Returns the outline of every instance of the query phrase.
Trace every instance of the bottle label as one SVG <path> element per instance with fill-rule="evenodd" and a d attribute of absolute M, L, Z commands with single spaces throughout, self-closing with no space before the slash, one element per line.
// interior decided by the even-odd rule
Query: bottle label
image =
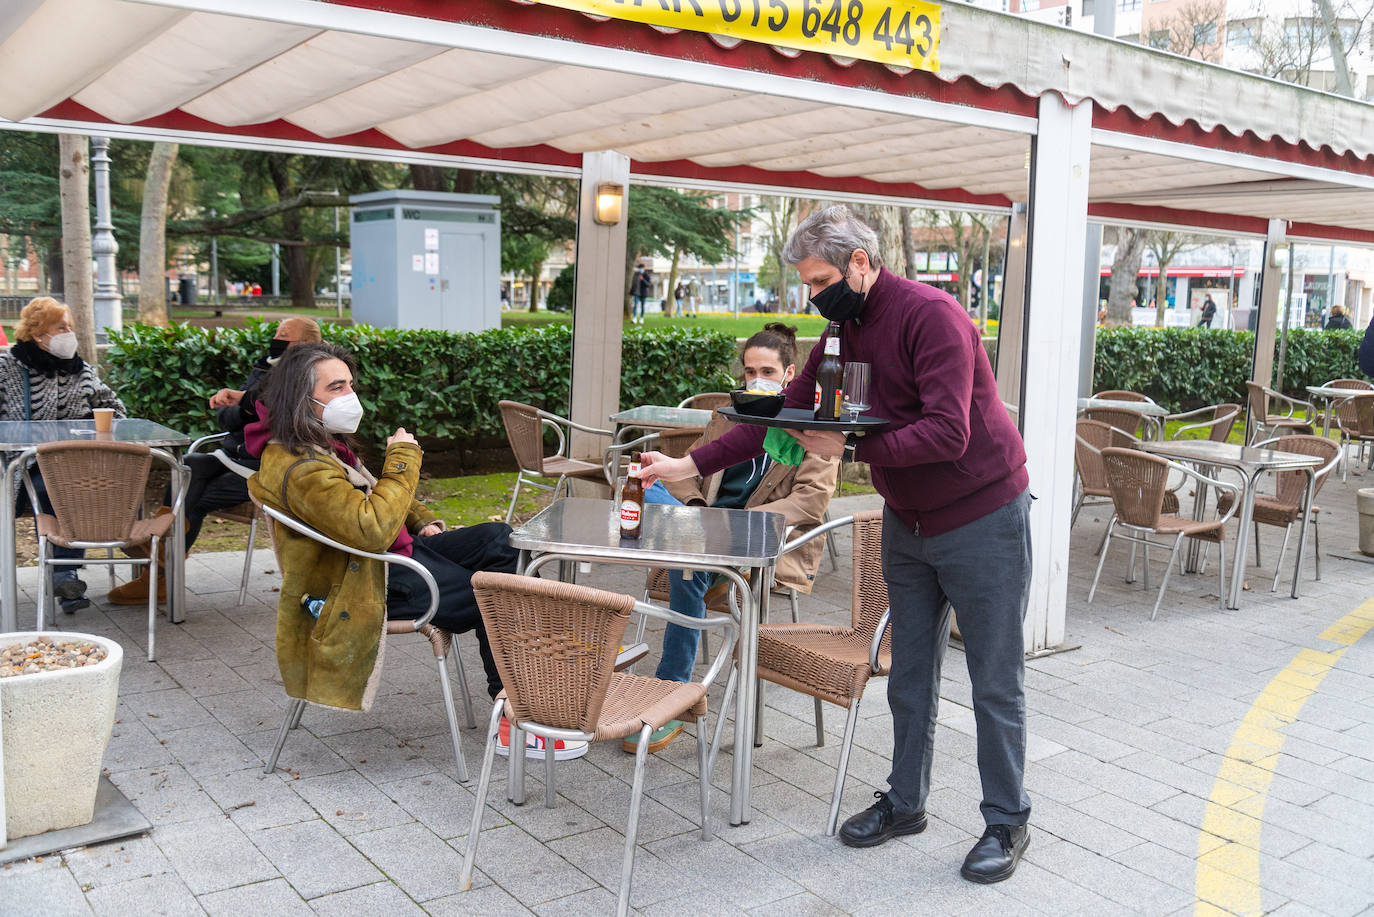
<path fill-rule="evenodd" d="M 820 409 L 822 398 L 822 388 L 818 381 L 815 388 L 815 391 L 813 407 L 813 412 Z"/>
<path fill-rule="evenodd" d="M 629 500 L 625 500 L 621 502 L 620 515 L 620 525 L 623 530 L 632 530 L 639 525 L 641 513 L 641 505 L 635 501 Z"/>
<path fill-rule="evenodd" d="M 840 343 L 839 338 L 835 336 L 831 336 L 826 339 L 824 353 L 827 354 L 839 355 L 840 351 Z"/>
<path fill-rule="evenodd" d="M 629 477 L 637 478 L 640 477 L 641 471 L 641 463 L 630 462 L 628 466 L 627 473 Z"/>

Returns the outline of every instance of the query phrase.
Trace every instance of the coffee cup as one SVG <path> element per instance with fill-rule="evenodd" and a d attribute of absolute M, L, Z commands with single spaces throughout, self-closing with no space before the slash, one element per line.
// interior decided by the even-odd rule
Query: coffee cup
<path fill-rule="evenodd" d="M 111 432 L 114 415 L 114 409 L 103 408 L 101 409 L 94 409 L 93 413 L 96 433 L 107 433 Z"/>

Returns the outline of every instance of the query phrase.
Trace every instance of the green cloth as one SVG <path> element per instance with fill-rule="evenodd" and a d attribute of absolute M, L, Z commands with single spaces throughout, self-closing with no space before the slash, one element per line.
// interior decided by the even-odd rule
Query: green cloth
<path fill-rule="evenodd" d="M 802 464 L 805 454 L 805 450 L 799 441 L 788 432 L 780 428 L 769 428 L 763 443 L 764 452 L 779 463 L 797 467 Z"/>

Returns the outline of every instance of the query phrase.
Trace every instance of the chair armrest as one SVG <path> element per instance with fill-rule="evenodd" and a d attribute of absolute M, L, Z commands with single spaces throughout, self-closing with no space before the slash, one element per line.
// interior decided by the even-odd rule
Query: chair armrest
<path fill-rule="evenodd" d="M 1192 478 L 1203 484 L 1231 492 L 1234 498 L 1228 511 L 1217 520 L 1223 524 L 1234 515 L 1240 504 L 1241 490 L 1239 486 L 1221 481 L 1207 476 L 1188 466 L 1166 459 L 1171 471 L 1177 471 L 1188 477 Z"/>
<path fill-rule="evenodd" d="M 219 444 L 229 435 L 226 431 L 203 436 L 193 441 L 187 449 L 187 453 L 191 453 L 207 451 L 204 447 L 213 444 Z"/>
<path fill-rule="evenodd" d="M 1310 402 L 1288 396 L 1276 390 L 1266 390 L 1266 394 L 1272 399 L 1277 399 L 1286 403 L 1288 411 L 1284 417 L 1293 418 L 1297 409 L 1303 409 L 1309 422 L 1315 413 L 1315 408 Z"/>
<path fill-rule="evenodd" d="M 171 510 L 173 514 L 180 514 L 185 498 L 190 476 L 190 469 L 169 451 L 158 448 L 151 448 L 150 452 L 153 458 L 167 465 L 174 483 Z"/>
<path fill-rule="evenodd" d="M 1195 430 L 1210 429 L 1225 423 L 1233 422 L 1239 413 L 1238 409 L 1207 421 L 1184 425 L 1175 430 L 1170 440 L 1178 440 L 1184 432 Z M 1212 408 L 1204 407 L 1191 412 L 1167 415 L 1163 418 L 1165 422 L 1182 419 L 1212 410 Z"/>
<path fill-rule="evenodd" d="M 797 549 L 808 542 L 829 532 L 847 525 L 851 525 L 854 521 L 854 516 L 850 515 L 824 523 L 812 529 L 803 535 L 786 542 L 782 548 L 780 554 L 787 554 Z"/>
<path fill-rule="evenodd" d="M 232 459 L 221 449 L 216 449 L 212 454 L 226 469 L 236 474 L 245 480 L 251 477 L 255 472 L 255 470 Z"/>
<path fill-rule="evenodd" d="M 890 625 L 891 619 L 891 610 L 889 606 L 882 615 L 876 628 L 870 645 L 869 656 L 870 669 L 873 674 L 879 674 L 880 670 L 878 659 L 881 643 Z"/>
<path fill-rule="evenodd" d="M 424 581 L 430 592 L 430 601 L 425 614 L 412 622 L 416 631 L 427 625 L 436 614 L 439 600 L 439 590 L 433 575 L 421 564 L 412 558 L 396 553 L 375 553 L 352 547 L 330 538 L 288 515 L 265 504 L 261 504 L 263 512 L 276 522 L 326 546 L 357 556 L 407 567 L 417 574 Z"/>
<path fill-rule="evenodd" d="M 620 457 L 627 451 L 634 451 L 640 447 L 657 441 L 659 437 L 658 432 L 651 432 L 629 442 L 608 446 L 603 455 L 603 470 L 608 483 L 613 487 L 615 486 L 615 479 L 618 475 Z"/>
<path fill-rule="evenodd" d="M 541 410 L 537 409 L 536 413 L 541 419 L 559 426 L 566 426 L 580 431 L 609 437 L 613 436 L 612 431 L 580 424 L 569 419 Z"/>
<path fill-rule="evenodd" d="M 731 616 L 710 614 L 703 618 L 690 617 L 669 609 L 659 607 L 643 601 L 635 601 L 634 612 L 693 630 L 719 629 L 724 631 L 724 638 L 706 674 L 699 682 L 708 688 L 732 655 L 738 632 L 737 626 Z"/>

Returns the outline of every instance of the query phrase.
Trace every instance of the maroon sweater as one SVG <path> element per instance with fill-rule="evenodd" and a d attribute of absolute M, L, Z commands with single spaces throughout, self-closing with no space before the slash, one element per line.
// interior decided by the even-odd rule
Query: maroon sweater
<path fill-rule="evenodd" d="M 841 328 L 841 359 L 871 363 L 870 412 L 891 421 L 888 427 L 860 438 L 855 457 L 871 465 L 875 488 L 904 523 L 924 535 L 938 535 L 967 524 L 1011 502 L 1029 486 L 1024 447 L 1018 431 L 998 397 L 994 375 L 976 327 L 954 298 L 936 288 L 903 279 L 883 269 L 868 293 L 862 316 Z M 703 477 L 761 452 L 765 428 L 742 424 L 691 454 Z M 816 368 L 824 349 L 818 345 L 787 392 L 786 406 L 812 408 Z"/>

